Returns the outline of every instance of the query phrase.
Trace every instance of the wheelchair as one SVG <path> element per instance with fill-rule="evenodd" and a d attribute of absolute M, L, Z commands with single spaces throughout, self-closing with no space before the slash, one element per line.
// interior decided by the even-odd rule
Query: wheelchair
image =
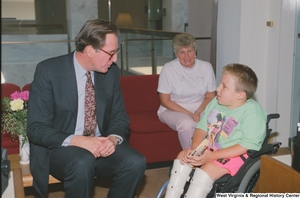
<path fill-rule="evenodd" d="M 260 157 L 265 154 L 270 155 L 277 153 L 282 143 L 278 142 L 272 143 L 268 143 L 268 138 L 272 131 L 269 127 L 270 120 L 279 118 L 281 116 L 276 113 L 267 115 L 266 130 L 266 136 L 262 145 L 262 148 L 258 151 L 250 150 L 246 151 L 249 157 L 234 176 L 227 174 L 223 176 L 214 182 L 213 187 L 210 192 L 207 196 L 209 198 L 215 197 L 216 193 L 252 193 L 256 183 L 260 175 Z M 157 193 L 156 198 L 163 198 L 169 181 L 169 178 L 161 187 Z M 189 180 L 184 187 L 184 191 L 182 197 L 187 192 L 189 185 Z M 192 171 L 189 178 L 192 178 L 194 171 Z"/>

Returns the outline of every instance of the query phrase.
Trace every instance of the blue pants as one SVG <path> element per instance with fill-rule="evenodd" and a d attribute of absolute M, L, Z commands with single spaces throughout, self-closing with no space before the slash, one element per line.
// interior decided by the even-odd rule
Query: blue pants
<path fill-rule="evenodd" d="M 135 191 L 137 186 L 143 178 L 146 167 L 146 159 L 138 152 L 125 143 L 116 146 L 115 152 L 111 155 L 105 158 L 95 158 L 93 154 L 83 148 L 72 146 L 56 148 L 50 151 L 50 174 L 54 177 L 63 182 L 65 190 L 65 198 L 88 198 L 92 197 L 92 193 L 95 176 L 100 178 L 112 178 L 112 183 L 107 198 L 130 198 L 134 197 Z"/>

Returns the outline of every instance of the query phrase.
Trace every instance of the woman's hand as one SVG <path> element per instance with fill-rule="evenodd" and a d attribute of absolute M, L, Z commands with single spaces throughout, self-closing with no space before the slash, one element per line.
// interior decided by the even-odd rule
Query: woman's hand
<path fill-rule="evenodd" d="M 201 116 L 200 115 L 201 113 L 197 111 L 195 111 L 195 112 L 190 114 L 190 115 L 193 119 L 195 122 L 199 122 Z"/>

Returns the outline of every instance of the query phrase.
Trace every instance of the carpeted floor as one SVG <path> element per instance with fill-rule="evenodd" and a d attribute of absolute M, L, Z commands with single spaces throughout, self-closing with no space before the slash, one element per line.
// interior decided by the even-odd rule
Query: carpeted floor
<path fill-rule="evenodd" d="M 159 189 L 166 180 L 168 179 L 169 167 L 165 168 L 161 168 L 151 169 L 146 170 L 144 178 L 137 190 L 137 198 L 155 198 L 156 195 Z M 64 198 L 64 194 L 62 185 L 60 184 L 51 184 L 53 185 L 49 185 L 49 194 L 48 198 Z M 95 186 L 96 186 L 94 192 L 94 198 L 106 198 L 109 189 L 107 185 L 107 187 L 99 180 Z M 33 189 L 34 188 L 25 188 L 25 197 L 28 198 L 38 198 Z"/>

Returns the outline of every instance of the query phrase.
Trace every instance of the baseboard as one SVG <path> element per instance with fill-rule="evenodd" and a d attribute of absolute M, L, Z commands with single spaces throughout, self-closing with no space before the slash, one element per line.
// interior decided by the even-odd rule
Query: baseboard
<path fill-rule="evenodd" d="M 163 168 L 167 167 L 171 167 L 173 163 L 173 159 L 172 161 L 159 162 L 151 163 L 147 163 L 147 170 L 150 169 Z"/>

